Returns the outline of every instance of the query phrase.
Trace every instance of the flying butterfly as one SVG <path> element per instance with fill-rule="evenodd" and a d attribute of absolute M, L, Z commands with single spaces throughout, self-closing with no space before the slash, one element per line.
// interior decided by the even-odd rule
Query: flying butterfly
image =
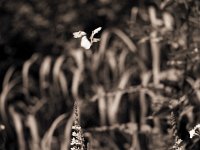
<path fill-rule="evenodd" d="M 98 42 L 101 40 L 98 38 L 94 38 L 95 34 L 97 34 L 102 28 L 103 27 L 99 27 L 97 28 L 94 30 L 93 30 L 91 35 L 89 39 L 88 39 L 86 35 L 87 35 L 84 31 L 80 31 L 76 32 L 73 33 L 74 38 L 81 38 L 81 44 L 80 42 L 81 47 L 85 48 L 86 49 L 90 49 L 90 47 L 91 47 L 93 43 Z"/>

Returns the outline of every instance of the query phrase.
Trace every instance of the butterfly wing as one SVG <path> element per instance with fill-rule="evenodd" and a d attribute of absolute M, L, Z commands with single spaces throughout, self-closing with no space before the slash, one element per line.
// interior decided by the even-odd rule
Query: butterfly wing
<path fill-rule="evenodd" d="M 74 38 L 79 38 L 86 35 L 87 34 L 83 31 L 77 31 L 79 32 L 74 32 L 73 34 Z"/>
<path fill-rule="evenodd" d="M 81 47 L 85 48 L 86 49 L 90 49 L 91 45 L 90 41 L 88 40 L 86 36 L 83 36 L 81 40 Z"/>
<path fill-rule="evenodd" d="M 102 28 L 103 27 L 100 27 L 96 28 L 93 32 L 93 34 L 97 34 Z"/>
<path fill-rule="evenodd" d="M 92 31 L 92 33 L 90 37 L 90 40 L 93 41 L 94 35 L 98 33 L 102 28 L 103 27 L 100 27 L 96 28 L 96 29 Z"/>

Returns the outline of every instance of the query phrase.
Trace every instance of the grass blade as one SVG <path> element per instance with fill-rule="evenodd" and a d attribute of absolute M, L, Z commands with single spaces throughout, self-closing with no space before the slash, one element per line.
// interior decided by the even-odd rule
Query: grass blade
<path fill-rule="evenodd" d="M 17 138 L 19 146 L 19 149 L 22 150 L 26 150 L 25 143 L 23 128 L 22 118 L 21 117 L 19 113 L 14 110 L 16 109 L 12 106 L 10 106 L 9 111 L 12 117 L 14 124 L 15 129 L 17 134 Z"/>
<path fill-rule="evenodd" d="M 66 114 L 61 114 L 63 115 L 58 116 L 54 121 L 51 126 L 45 134 L 42 140 L 41 139 L 41 144 L 42 150 L 49 150 L 51 149 L 51 145 L 53 136 L 53 134 L 55 130 L 62 121 L 66 118 Z"/>

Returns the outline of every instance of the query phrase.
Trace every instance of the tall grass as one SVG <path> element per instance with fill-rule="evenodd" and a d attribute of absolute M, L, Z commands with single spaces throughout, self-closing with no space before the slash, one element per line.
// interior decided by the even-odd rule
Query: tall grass
<path fill-rule="evenodd" d="M 199 141 L 199 137 L 192 139 L 188 138 L 189 130 L 199 123 L 200 119 L 199 114 L 200 99 L 199 84 L 199 75 L 198 71 L 199 65 L 199 37 L 191 34 L 197 27 L 192 25 L 196 18 L 194 9 L 190 10 L 189 5 L 193 2 L 183 3 L 173 2 L 169 8 L 178 9 L 184 7 L 188 14 L 185 22 L 181 22 L 181 18 L 168 9 L 168 5 L 164 0 L 158 8 L 151 6 L 147 8 L 133 8 L 129 26 L 120 29 L 115 27 L 104 30 L 101 35 L 101 40 L 98 47 L 93 46 L 88 50 L 80 48 L 72 48 L 62 52 L 59 56 L 37 54 L 33 54 L 31 58 L 24 62 L 20 69 L 11 66 L 5 75 L 0 96 L 0 107 L 1 117 L 8 131 L 8 135 L 7 142 L 17 139 L 16 146 L 21 150 L 42 150 L 59 149 L 64 150 L 70 148 L 71 134 L 71 129 L 74 119 L 74 114 L 73 106 L 75 101 L 78 102 L 80 123 L 82 127 L 85 140 L 85 144 L 87 148 L 92 150 L 99 149 L 129 149 L 133 150 L 154 149 L 198 149 Z"/>

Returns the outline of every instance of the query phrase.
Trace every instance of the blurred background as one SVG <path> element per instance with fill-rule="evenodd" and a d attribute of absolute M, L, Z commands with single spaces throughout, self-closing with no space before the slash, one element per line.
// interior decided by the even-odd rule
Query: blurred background
<path fill-rule="evenodd" d="M 195 150 L 200 148 L 200 129 L 196 127 L 200 122 L 200 75 L 199 71 L 200 67 L 200 2 L 189 0 L 106 0 L 23 0 L 0 0 L 0 7 L 0 130 L 0 150 L 69 150 L 77 150 L 81 149 L 96 150 L 151 150 L 188 149 Z M 94 36 L 100 38 L 100 42 L 93 43 L 90 49 L 86 50 L 80 44 L 81 39 L 74 39 L 73 33 L 79 31 L 87 32 L 87 39 L 97 27 L 102 27 L 102 30 Z M 194 128 L 194 135 L 190 132 Z"/>

